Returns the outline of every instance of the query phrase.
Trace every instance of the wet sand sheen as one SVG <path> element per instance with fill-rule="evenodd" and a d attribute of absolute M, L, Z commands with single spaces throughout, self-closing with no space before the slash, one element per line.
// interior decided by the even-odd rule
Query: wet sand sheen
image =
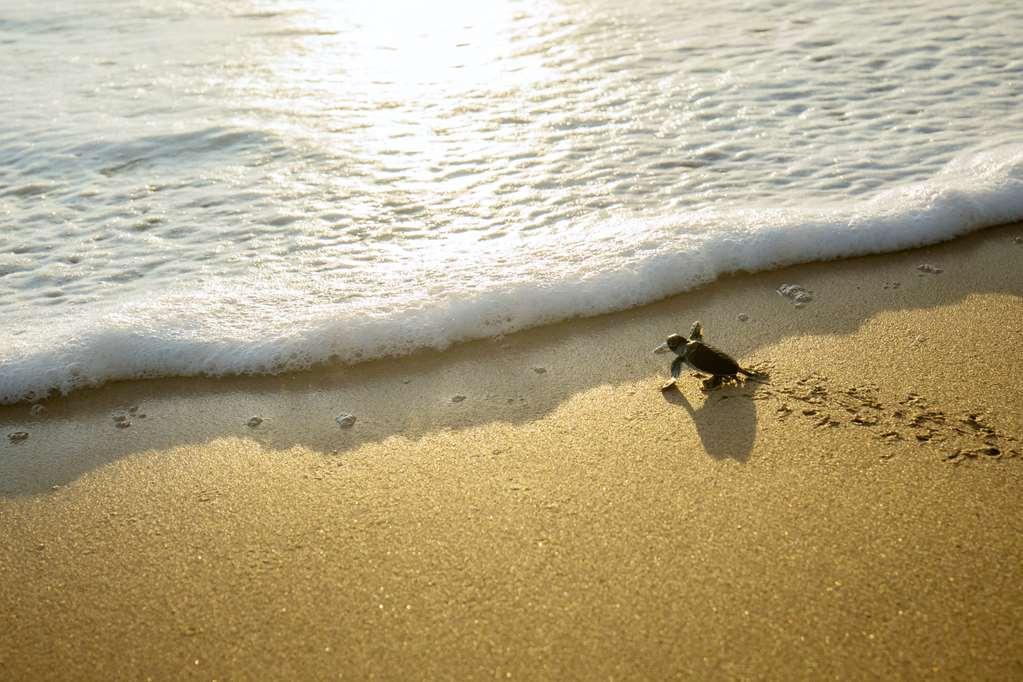
<path fill-rule="evenodd" d="M 217 381 L 173 380 L 118 384 L 49 402 L 34 415 L 26 404 L 0 409 L 0 516 L 8 539 L 0 559 L 0 662 L 12 677 L 331 675 L 664 677 L 676 673 L 692 676 L 954 675 L 1002 678 L 1017 675 L 1023 524 L 1020 519 L 1023 323 L 1022 228 L 1013 225 L 929 249 L 738 277 L 652 306 L 393 361 L 279 377 Z M 706 338 L 744 361 L 771 366 L 770 385 L 742 384 L 703 394 L 696 379 L 684 375 L 676 391 L 660 392 L 669 360 L 649 352 L 669 331 L 686 331 L 693 319 L 703 320 Z M 793 283 L 814 294 L 799 308 L 776 290 Z"/>

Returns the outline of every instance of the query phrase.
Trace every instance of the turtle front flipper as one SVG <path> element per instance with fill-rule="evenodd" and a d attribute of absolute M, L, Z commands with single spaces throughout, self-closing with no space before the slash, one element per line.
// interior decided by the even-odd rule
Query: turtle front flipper
<path fill-rule="evenodd" d="M 671 379 L 661 386 L 662 391 L 666 390 L 676 385 L 677 379 L 680 377 L 684 360 L 683 356 L 677 356 L 671 365 Z"/>
<path fill-rule="evenodd" d="M 680 376 L 685 359 L 683 356 L 677 356 L 671 364 L 670 371 L 673 380 L 677 380 Z"/>
<path fill-rule="evenodd" d="M 700 321 L 694 321 L 690 329 L 689 336 L 690 340 L 697 341 L 702 341 L 702 325 Z"/>

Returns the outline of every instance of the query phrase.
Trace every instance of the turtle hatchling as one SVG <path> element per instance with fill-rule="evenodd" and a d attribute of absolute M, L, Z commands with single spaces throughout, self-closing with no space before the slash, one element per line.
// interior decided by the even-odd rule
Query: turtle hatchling
<path fill-rule="evenodd" d="M 662 387 L 662 391 L 674 385 L 681 374 L 683 364 L 687 365 L 698 372 L 712 375 L 702 383 L 705 389 L 715 388 L 725 379 L 735 379 L 738 373 L 747 377 L 756 378 L 757 374 L 739 366 L 736 360 L 724 352 L 702 341 L 702 325 L 698 321 L 693 323 L 689 335 L 689 339 L 679 334 L 673 334 L 667 338 L 666 342 L 654 350 L 655 353 L 662 353 L 670 350 L 678 355 L 671 364 L 671 380 Z"/>

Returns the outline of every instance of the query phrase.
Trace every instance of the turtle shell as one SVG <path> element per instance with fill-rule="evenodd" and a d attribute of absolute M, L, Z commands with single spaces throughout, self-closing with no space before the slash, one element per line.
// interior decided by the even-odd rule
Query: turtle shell
<path fill-rule="evenodd" d="M 690 342 L 687 352 L 686 361 L 693 367 L 700 371 L 714 375 L 733 375 L 739 372 L 739 365 L 734 359 L 724 352 L 712 346 L 699 342 Z"/>

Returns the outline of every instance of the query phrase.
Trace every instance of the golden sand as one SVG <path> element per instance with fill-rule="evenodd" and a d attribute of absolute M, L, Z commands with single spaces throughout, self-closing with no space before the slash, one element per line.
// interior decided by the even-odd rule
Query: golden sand
<path fill-rule="evenodd" d="M 1023 248 L 1016 225 L 923 250 L 741 276 L 644 308 L 385 362 L 271 378 L 130 382 L 52 400 L 34 417 L 26 404 L 0 409 L 0 675 L 6 679 L 353 678 L 705 678 L 940 677 L 1004 679 L 1023 677 L 1023 519 L 1020 494 L 1023 477 Z M 771 372 L 770 385 L 748 383 L 704 393 L 690 375 L 662 394 L 669 358 L 649 353 L 669 332 L 685 330 L 702 319 L 707 340 Z M 784 282 L 813 291 L 813 301 L 799 309 L 775 291 Z M 347 430 L 334 421 L 347 412 L 358 418 Z M 30 433 L 23 443 L 6 441 L 15 430 Z"/>

